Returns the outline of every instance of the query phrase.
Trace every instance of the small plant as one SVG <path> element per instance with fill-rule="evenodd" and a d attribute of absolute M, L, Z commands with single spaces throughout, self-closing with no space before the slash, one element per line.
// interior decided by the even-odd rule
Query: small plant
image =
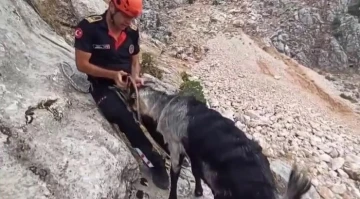
<path fill-rule="evenodd" d="M 145 52 L 141 54 L 143 55 L 142 56 L 141 63 L 142 73 L 147 73 L 161 80 L 163 77 L 163 71 L 156 67 L 156 62 L 153 55 L 151 53 Z"/>
<path fill-rule="evenodd" d="M 197 99 L 204 103 L 206 103 L 206 101 L 205 97 L 203 93 L 203 88 L 200 83 L 199 81 L 191 80 L 189 79 L 190 75 L 189 75 L 185 72 L 183 72 L 180 74 L 183 81 L 183 82 L 180 86 L 180 91 L 179 93 L 183 95 L 189 95 L 193 96 Z"/>
<path fill-rule="evenodd" d="M 212 5 L 219 5 L 220 4 L 220 0 L 213 0 Z"/>
<path fill-rule="evenodd" d="M 189 75 L 184 71 L 180 73 L 181 78 L 185 83 L 185 81 L 189 81 L 189 79 L 190 75 Z"/>

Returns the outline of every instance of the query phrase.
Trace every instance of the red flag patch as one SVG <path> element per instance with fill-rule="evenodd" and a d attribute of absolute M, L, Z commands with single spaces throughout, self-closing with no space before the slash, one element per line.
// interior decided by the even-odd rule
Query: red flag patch
<path fill-rule="evenodd" d="M 83 35 L 83 32 L 81 28 L 77 28 L 75 31 L 75 37 L 76 39 L 80 39 Z"/>

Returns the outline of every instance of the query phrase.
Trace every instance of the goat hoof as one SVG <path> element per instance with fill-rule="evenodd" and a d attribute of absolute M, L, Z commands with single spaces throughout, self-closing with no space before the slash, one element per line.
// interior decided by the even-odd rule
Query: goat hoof
<path fill-rule="evenodd" d="M 203 191 L 201 190 L 195 190 L 195 197 L 199 197 L 203 196 Z"/>

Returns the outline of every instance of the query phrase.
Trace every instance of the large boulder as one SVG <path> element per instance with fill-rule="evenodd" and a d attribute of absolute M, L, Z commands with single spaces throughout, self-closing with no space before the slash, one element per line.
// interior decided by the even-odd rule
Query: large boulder
<path fill-rule="evenodd" d="M 5 199 L 42 198 L 59 198 L 68 199 L 84 198 L 89 199 L 112 198 L 124 198 L 130 186 L 139 176 L 139 170 L 138 165 L 123 141 L 114 136 L 109 124 L 104 120 L 94 105 L 89 95 L 79 93 L 71 87 L 57 66 L 61 62 L 73 62 L 73 49 L 45 23 L 25 1 L 2 0 L 0 7 L 0 148 L 0 197 Z"/>

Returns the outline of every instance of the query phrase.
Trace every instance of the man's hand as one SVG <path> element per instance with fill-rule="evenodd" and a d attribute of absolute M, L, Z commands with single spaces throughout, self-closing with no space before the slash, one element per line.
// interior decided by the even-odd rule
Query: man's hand
<path fill-rule="evenodd" d="M 135 82 L 137 87 L 138 87 L 144 84 L 144 79 L 138 76 L 134 76 L 136 77 L 131 77 L 133 78 Z"/>
<path fill-rule="evenodd" d="M 126 88 L 127 84 L 126 80 L 126 76 L 129 74 L 123 71 L 119 71 L 115 74 L 114 78 L 113 78 L 117 86 L 121 88 Z"/>

